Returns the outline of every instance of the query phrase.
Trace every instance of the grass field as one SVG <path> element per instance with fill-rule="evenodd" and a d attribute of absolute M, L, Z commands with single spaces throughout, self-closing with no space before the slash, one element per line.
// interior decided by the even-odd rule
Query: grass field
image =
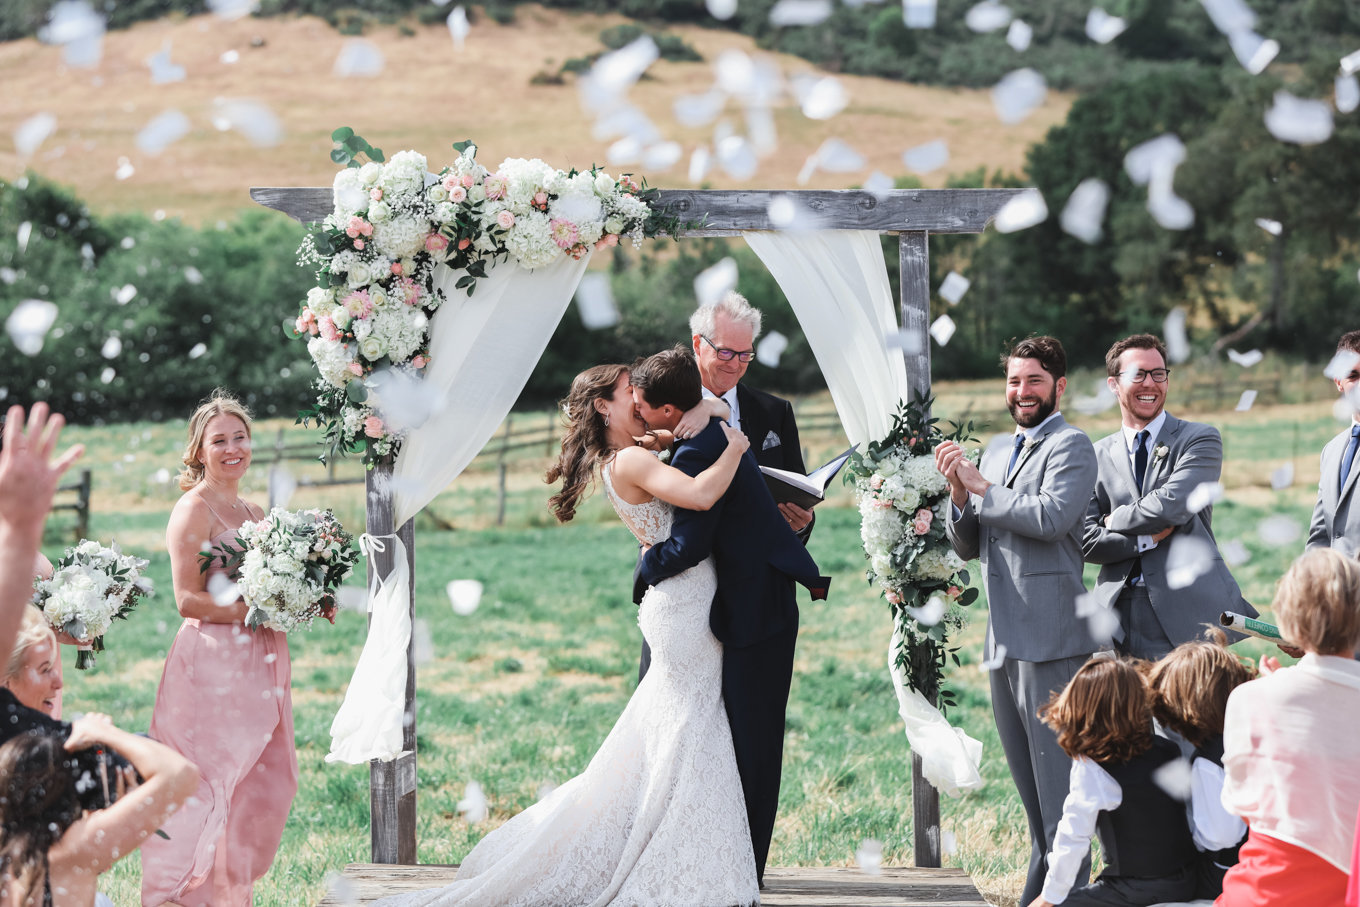
<path fill-rule="evenodd" d="M 484 833 L 534 801 L 542 785 L 560 783 L 583 768 L 633 690 L 640 637 L 629 592 L 635 545 L 599 495 L 587 502 L 576 522 L 559 528 L 546 516 L 541 453 L 516 460 L 509 474 L 506 528 L 494 528 L 495 471 L 480 461 L 433 503 L 417 525 L 419 677 L 419 855 L 422 862 L 457 862 Z M 864 582 L 857 513 L 839 482 L 819 515 L 810 550 L 834 582 L 830 602 L 802 604 L 802 624 L 791 704 L 781 807 L 771 860 L 774 865 L 848 865 L 865 837 L 883 841 L 886 864 L 911 864 L 910 759 L 884 663 L 889 629 L 886 607 Z M 166 516 L 179 491 L 165 479 L 177 468 L 181 424 L 68 429 L 69 438 L 86 443 L 96 491 L 92 534 L 150 557 L 159 592 L 113 633 L 96 669 L 80 674 L 67 654 L 67 713 L 97 708 L 131 729 L 146 729 L 166 651 L 179 624 L 171 599 L 163 535 Z M 325 765 L 328 729 L 364 637 L 364 617 L 346 611 L 333 628 L 325 625 L 293 638 L 293 689 L 302 779 L 278 860 L 255 894 L 259 905 L 314 905 L 333 871 L 368 854 L 367 767 Z M 1253 556 L 1236 571 L 1246 596 L 1260 607 L 1269 602 L 1274 582 L 1304 541 L 1274 547 L 1260 540 L 1255 527 L 1268 514 L 1286 513 L 1305 531 L 1317 478 L 1317 453 L 1335 430 L 1327 381 L 1315 376 L 1291 384 L 1293 402 L 1243 413 L 1177 413 L 1218 424 L 1225 434 L 1227 499 L 1214 512 L 1220 540 L 1241 539 Z M 949 681 L 962 695 L 953 719 L 984 744 L 983 790 L 943 804 L 943 826 L 956 842 L 945 862 L 965 868 L 994 904 L 1014 904 L 1023 878 L 1026 826 L 992 727 L 985 676 L 977 670 L 985 614 L 977 607 Z M 937 411 L 946 418 L 966 411 L 983 425 L 1004 429 L 999 381 L 940 385 Z M 290 506 L 333 506 L 356 531 L 361 522 L 359 489 L 300 489 Z M 481 607 L 468 618 L 453 614 L 442 591 L 446 581 L 470 577 L 486 584 Z M 140 867 L 135 856 L 122 861 L 103 884 L 117 904 L 136 904 Z M 454 809 L 471 779 L 484 786 L 493 808 L 489 821 L 469 827 Z M 819 462 L 844 446 L 838 431 L 805 434 L 810 462 Z M 1071 416 L 1095 438 L 1115 429 L 1115 416 Z M 1269 487 L 1269 472 L 1287 461 L 1295 465 L 1295 483 L 1279 492 Z M 49 527 L 48 554 L 58 555 L 71 519 L 58 514 Z M 264 501 L 264 453 L 258 448 L 248 496 Z M 257 428 L 257 448 L 280 427 L 266 422 Z M 1258 654 L 1263 647 L 1244 642 L 1243 653 Z"/>

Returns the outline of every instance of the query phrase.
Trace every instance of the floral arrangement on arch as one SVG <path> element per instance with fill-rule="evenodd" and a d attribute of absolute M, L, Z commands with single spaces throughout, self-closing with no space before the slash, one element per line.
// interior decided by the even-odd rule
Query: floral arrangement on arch
<path fill-rule="evenodd" d="M 429 363 L 430 320 L 444 301 L 432 278 L 440 264 L 462 272 L 454 286 L 472 295 L 490 263 L 507 260 L 529 269 L 543 267 L 566 255 L 579 259 L 590 250 L 617 246 L 623 236 L 635 242 L 663 233 L 675 234 L 680 224 L 653 211 L 655 190 L 647 190 L 628 175 L 615 178 L 599 169 L 560 171 L 537 159 L 508 158 L 492 171 L 476 160 L 477 146 L 470 141 L 455 143 L 458 158 L 434 175 L 424 154 L 401 150 L 389 160 L 346 126 L 331 134 L 336 143 L 331 159 L 347 165 L 334 177 L 334 209 L 299 248 L 299 264 L 316 268 L 318 285 L 309 291 L 293 328 L 306 344 L 319 373 L 316 403 L 300 415 L 303 422 L 315 419 L 326 428 L 327 455 L 366 449 L 367 463 L 396 450 L 401 435 L 384 424 L 372 394 L 374 373 L 390 370 L 415 379 Z"/>
<path fill-rule="evenodd" d="M 956 649 L 949 649 L 950 635 L 967 625 L 965 607 L 977 599 L 978 591 L 970 587 L 965 563 L 954 552 L 944 532 L 950 509 L 948 482 L 936 468 L 932 451 L 944 440 L 971 440 L 972 423 L 943 432 L 928 414 L 933 400 L 918 397 L 915 402 L 901 401 L 887 437 L 852 455 L 846 470 L 846 482 L 854 482 L 861 518 L 861 537 L 868 562 L 867 579 L 881 590 L 903 639 L 896 656 L 908 686 L 931 700 L 938 694 L 941 713 L 957 702 L 942 681 L 947 657 L 958 663 Z"/>

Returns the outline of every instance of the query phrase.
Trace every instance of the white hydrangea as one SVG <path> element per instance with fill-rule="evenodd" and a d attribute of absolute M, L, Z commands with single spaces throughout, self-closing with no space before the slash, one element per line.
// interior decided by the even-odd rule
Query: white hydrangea
<path fill-rule="evenodd" d="M 361 183 L 358 169 L 346 168 L 338 172 L 333 182 L 334 211 L 331 216 L 333 226 L 342 227 L 349 217 L 362 211 L 367 207 L 369 201 L 368 190 Z"/>
<path fill-rule="evenodd" d="M 913 486 L 924 497 L 932 497 L 945 491 L 948 486 L 947 480 L 936 467 L 933 456 L 917 456 L 909 459 L 903 464 L 902 473 L 907 483 Z"/>
<path fill-rule="evenodd" d="M 377 185 L 383 174 L 383 166 L 378 163 L 370 161 L 357 168 L 357 179 L 359 184 L 366 189 L 371 189 Z"/>
<path fill-rule="evenodd" d="M 355 376 L 348 366 L 355 361 L 352 351 L 341 341 L 330 341 L 318 336 L 308 340 L 308 351 L 318 370 L 320 377 L 327 383 L 337 387 L 345 387 Z"/>
<path fill-rule="evenodd" d="M 428 170 L 426 156 L 410 150 L 396 153 L 382 168 L 382 186 L 385 196 L 392 194 L 403 195 L 416 195 L 424 191 L 425 185 L 425 175 Z"/>
<path fill-rule="evenodd" d="M 374 233 L 374 242 L 385 255 L 394 258 L 405 258 L 413 255 L 423 248 L 424 240 L 428 232 L 428 224 L 413 217 L 396 217 L 384 223 L 375 222 Z"/>
<path fill-rule="evenodd" d="M 357 554 L 349 544 L 349 537 L 330 513 L 312 510 L 290 511 L 274 508 L 263 520 L 242 524 L 238 535 L 246 547 L 240 570 L 238 585 L 243 599 L 249 607 L 246 622 L 251 628 L 266 627 L 286 632 L 308 625 L 320 612 L 321 600 L 334 589 L 309 577 L 304 562 L 323 562 L 336 570 L 335 582 L 341 581 L 357 560 Z"/>
<path fill-rule="evenodd" d="M 965 567 L 965 562 L 960 559 L 950 547 L 938 546 L 922 551 L 916 558 L 912 566 L 912 572 L 922 578 L 940 581 L 948 581 Z"/>
<path fill-rule="evenodd" d="M 905 527 L 902 518 L 891 508 L 883 508 L 870 498 L 860 497 L 859 507 L 861 518 L 861 536 L 866 553 L 872 558 L 887 558 L 903 537 Z M 882 570 L 875 569 L 876 574 L 886 572 L 886 567 Z"/>
<path fill-rule="evenodd" d="M 425 340 L 427 321 L 424 317 L 414 317 L 408 308 L 395 306 L 375 311 L 371 318 L 374 335 L 382 341 L 383 353 L 396 362 L 403 362 L 411 357 L 422 347 Z M 379 357 L 369 356 L 371 360 Z"/>
<path fill-rule="evenodd" d="M 531 210 L 522 216 L 517 217 L 516 223 L 505 236 L 505 244 L 512 257 L 523 267 L 531 269 L 545 266 L 553 262 L 561 255 L 561 251 L 551 237 L 548 216 L 535 210 Z"/>

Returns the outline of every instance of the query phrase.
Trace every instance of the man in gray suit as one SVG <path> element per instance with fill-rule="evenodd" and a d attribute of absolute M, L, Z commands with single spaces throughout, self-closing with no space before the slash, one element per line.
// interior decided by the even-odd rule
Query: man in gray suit
<path fill-rule="evenodd" d="M 1098 605 L 1115 609 L 1120 621 L 1115 643 L 1119 653 L 1154 661 L 1179 644 L 1200 637 L 1205 623 L 1216 626 L 1224 609 L 1256 617 L 1257 611 L 1245 601 L 1217 547 L 1211 524 L 1212 506 L 1192 510 L 1189 503 L 1195 488 L 1219 481 L 1222 465 L 1221 433 L 1212 426 L 1180 420 L 1164 410 L 1170 377 L 1163 341 L 1151 334 L 1137 334 L 1116 342 L 1106 354 L 1107 384 L 1120 403 L 1122 429 L 1094 444 L 1100 473 L 1085 519 L 1084 551 L 1087 562 L 1102 565 L 1093 594 Z"/>
<path fill-rule="evenodd" d="M 1360 445 L 1360 359 L 1352 359 L 1347 372 L 1334 380 L 1337 390 L 1349 401 L 1353 422 L 1326 445 L 1321 455 L 1321 469 L 1317 500 L 1311 522 L 1307 547 L 1335 547 L 1353 555 L 1360 553 L 1360 506 L 1354 506 L 1360 494 L 1360 456 L 1356 453 Z M 1345 333 L 1340 339 L 1337 350 L 1339 355 L 1350 353 L 1360 356 L 1360 330 Z"/>
<path fill-rule="evenodd" d="M 1071 761 L 1058 745 L 1055 733 L 1040 721 L 1035 712 L 1067 683 L 1096 647 L 1084 623 L 1076 615 L 1075 600 L 1084 593 L 1081 542 L 1084 516 L 1096 482 L 1097 466 L 1090 438 L 1064 421 L 1057 405 L 1065 388 L 1066 355 L 1057 339 L 1040 336 L 1019 341 L 1004 357 L 1007 406 L 1017 427 L 1013 443 L 989 447 L 976 467 L 954 441 L 941 444 L 935 451 L 936 466 L 949 481 L 953 508 L 946 532 L 956 553 L 965 560 L 979 558 L 990 615 L 984 657 L 999 665 L 989 673 L 994 716 L 1006 758 L 1028 818 L 1031 841 L 1030 865 L 1020 905 L 1029 905 L 1041 892 L 1050 851 L 1067 792 Z M 1083 885 L 1087 870 L 1084 863 L 1077 882 Z"/>

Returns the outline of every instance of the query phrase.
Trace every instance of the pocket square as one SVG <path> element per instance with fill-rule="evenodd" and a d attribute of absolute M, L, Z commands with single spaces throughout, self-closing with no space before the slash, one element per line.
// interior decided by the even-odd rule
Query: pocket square
<path fill-rule="evenodd" d="M 767 435 L 762 443 L 762 450 L 767 450 L 781 445 L 781 439 L 772 429 Z"/>

